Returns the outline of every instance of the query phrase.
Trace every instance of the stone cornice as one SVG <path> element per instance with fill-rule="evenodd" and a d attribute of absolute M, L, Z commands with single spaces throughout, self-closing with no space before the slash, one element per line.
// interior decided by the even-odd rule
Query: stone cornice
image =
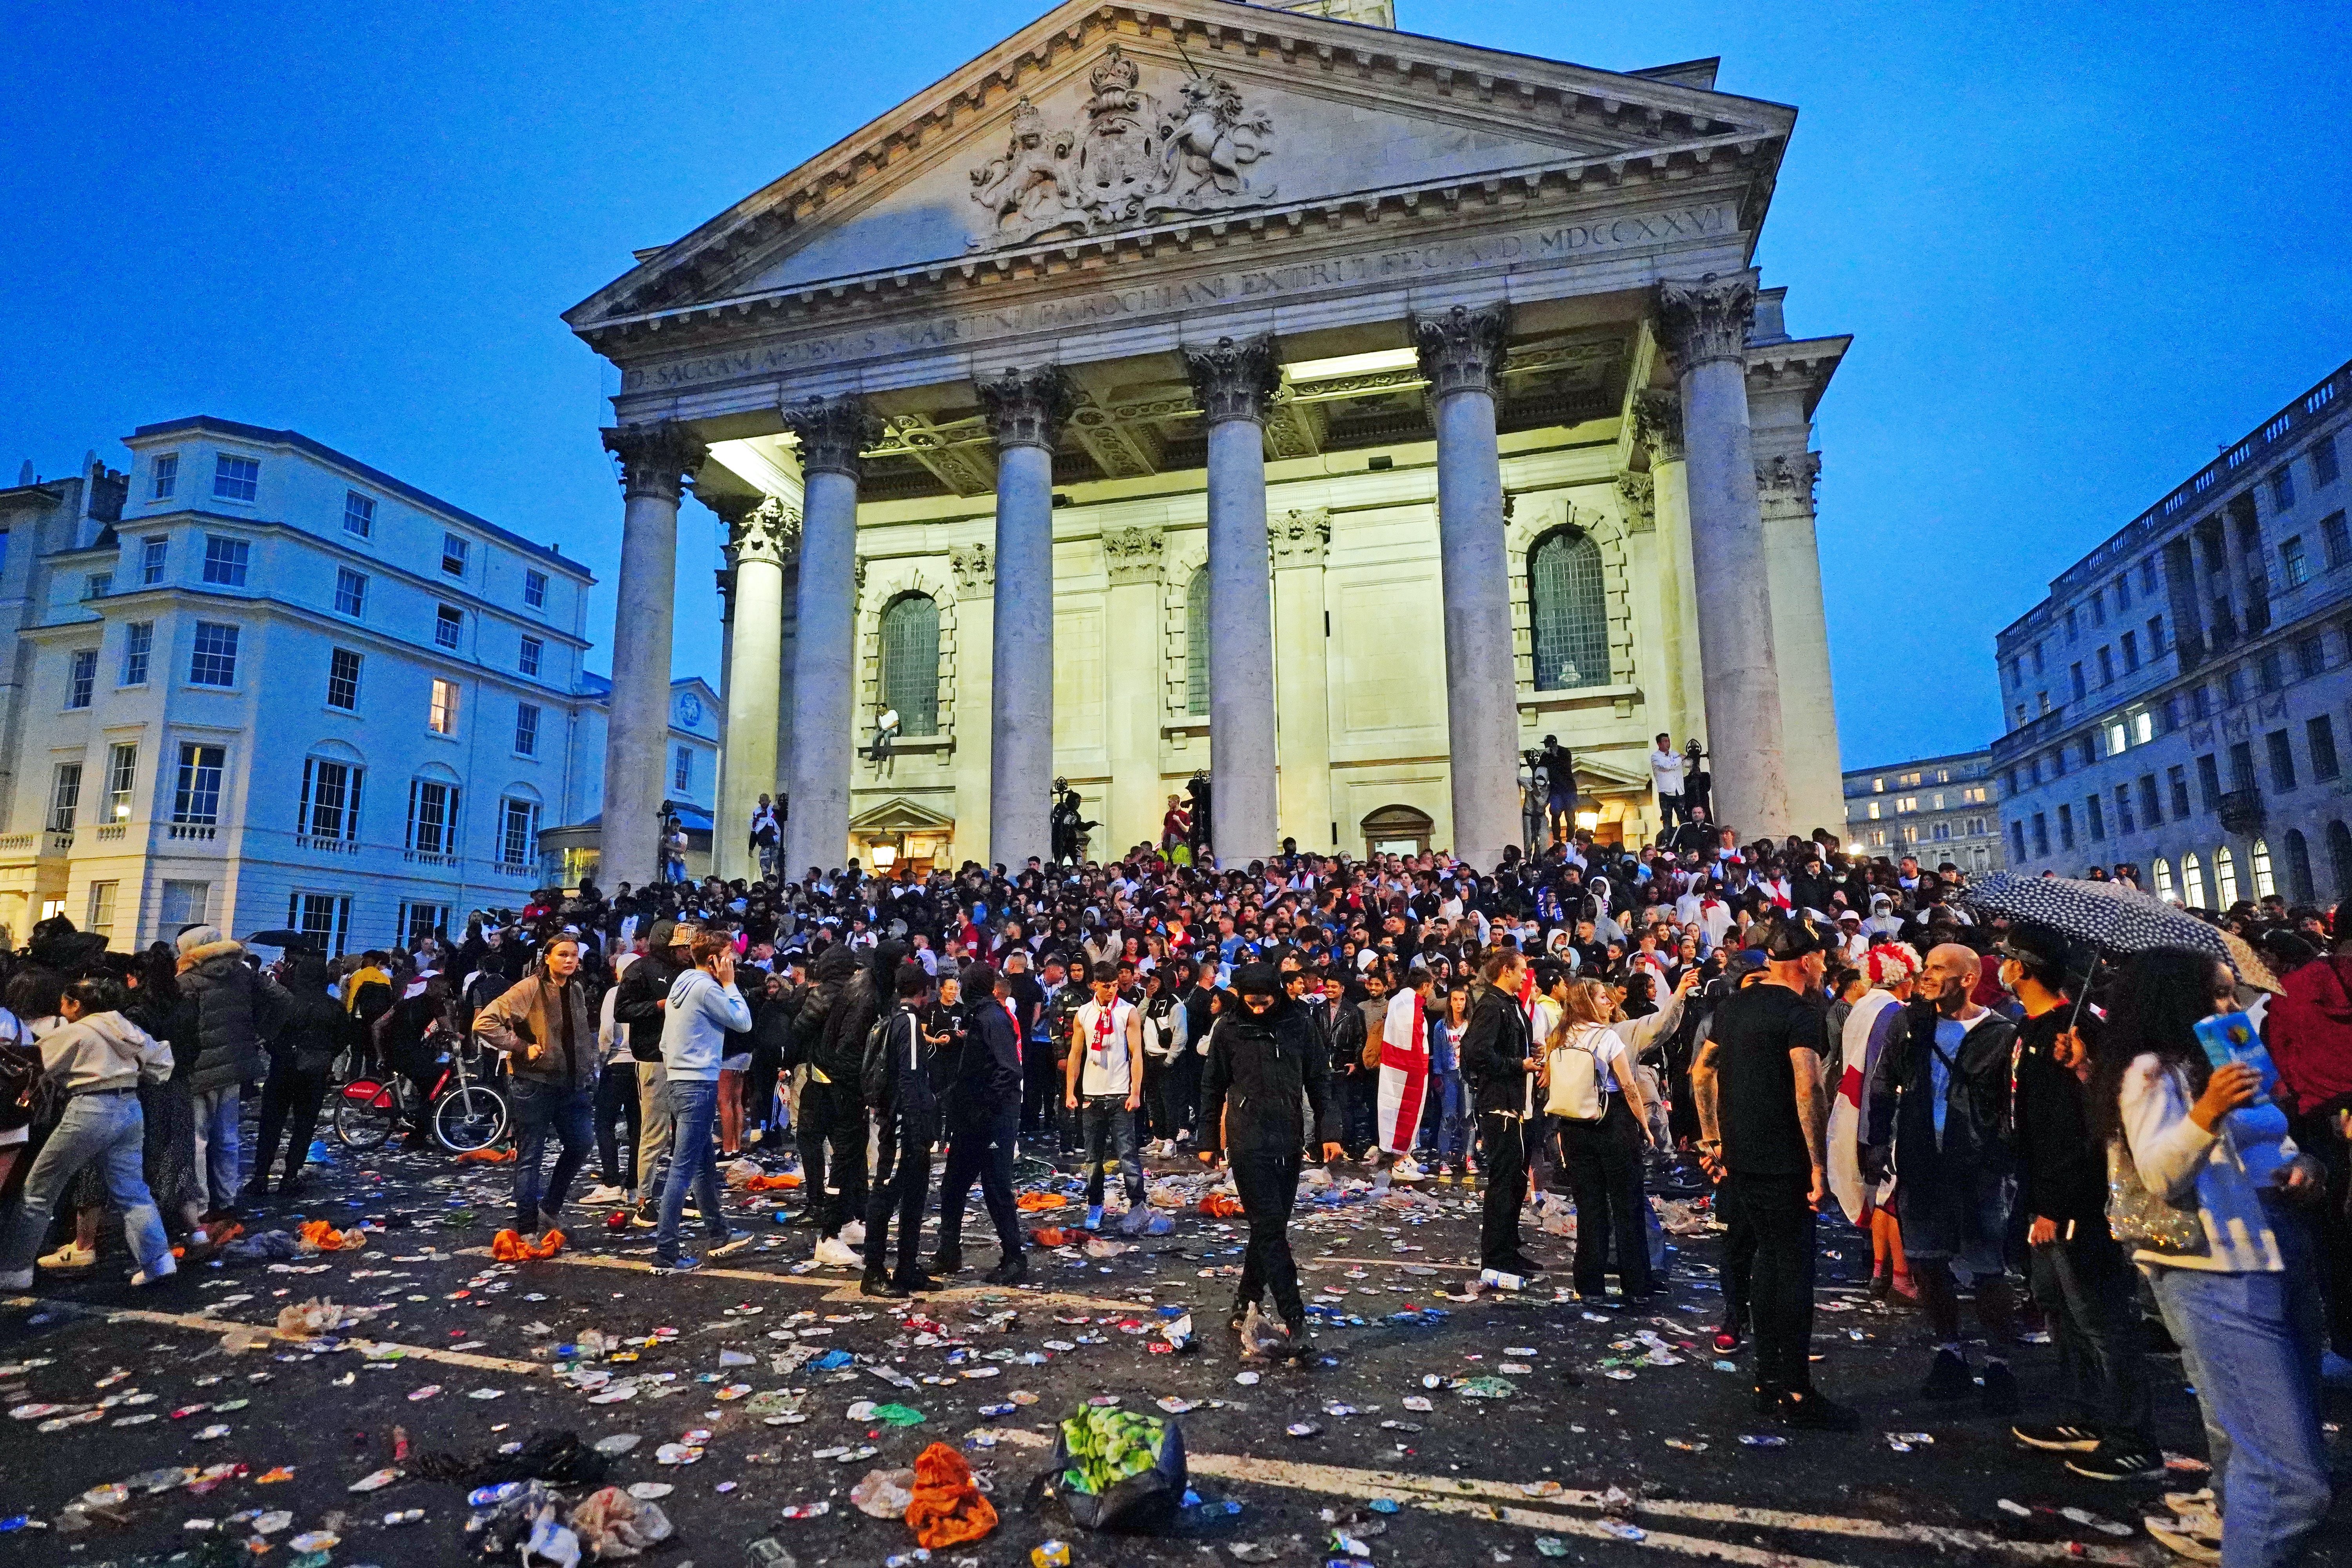
<path fill-rule="evenodd" d="M 1802 391 L 1804 413 L 1810 417 L 1853 342 L 1851 334 L 1829 337 L 1748 345 L 1745 355 L 1747 377 L 1751 395 L 1793 386 Z"/>
<path fill-rule="evenodd" d="M 1212 0 L 1161 0 L 1157 5 L 1066 3 L 938 84 L 672 244 L 641 254 L 641 264 L 565 314 L 578 331 L 603 321 L 659 313 L 684 300 L 716 291 L 791 231 L 833 207 L 858 205 L 865 190 L 946 140 L 967 136 L 974 120 L 995 121 L 1010 102 L 1091 61 L 1108 42 L 1175 51 L 1185 65 L 1299 79 L 1300 73 L 1372 83 L 1390 100 L 1479 110 L 1517 131 L 1533 127 L 1620 142 L 1598 162 L 1658 159 L 1678 153 L 1704 161 L 1721 148 L 1747 155 L 1770 145 L 1774 153 L 1758 172 L 1766 195 L 1795 111 L 1766 101 L 1413 35 L 1362 28 L 1295 14 L 1241 9 Z"/>

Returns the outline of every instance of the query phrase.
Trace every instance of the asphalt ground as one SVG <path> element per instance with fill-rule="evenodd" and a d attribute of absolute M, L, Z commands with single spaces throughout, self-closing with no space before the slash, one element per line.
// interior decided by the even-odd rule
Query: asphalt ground
<path fill-rule="evenodd" d="M 131 1290 L 115 1229 L 97 1268 L 0 1303 L 1 1508 L 0 1559 L 13 1563 L 434 1564 L 479 1560 L 467 1497 L 476 1466 L 545 1431 L 641 1440 L 610 1462 L 609 1485 L 655 1487 L 676 1535 L 646 1554 L 662 1568 L 889 1563 L 915 1550 L 909 1528 L 853 1508 L 850 1489 L 869 1469 L 905 1468 L 933 1440 L 963 1451 L 1001 1517 L 986 1539 L 934 1553 L 939 1563 L 1019 1564 L 1054 1540 L 1079 1564 L 1363 1561 L 1404 1564 L 1716 1560 L 1750 1565 L 2174 1562 L 2138 1528 L 2165 1488 L 2195 1489 L 2202 1437 L 2175 1357 L 2158 1359 L 2158 1436 L 2182 1466 L 2162 1483 L 2097 1483 L 2021 1446 L 1974 1403 L 1932 1405 L 1916 1394 L 1931 1354 L 1923 1317 L 1867 1298 L 1868 1240 L 1836 1218 L 1822 1222 L 1816 1382 L 1863 1417 L 1853 1435 L 1781 1434 L 1752 1415 L 1745 1351 L 1723 1366 L 1712 1350 L 1719 1235 L 1684 1205 L 1663 1308 L 1598 1311 L 1566 1290 L 1570 1241 L 1527 1225 L 1528 1250 L 1555 1270 L 1524 1294 L 1474 1298 L 1476 1194 L 1432 1184 L 1377 1200 L 1341 1180 L 1302 1204 L 1293 1237 L 1318 1321 L 1319 1354 L 1303 1364 L 1244 1363 L 1224 1319 L 1242 1247 L 1240 1222 L 1198 1212 L 1199 1167 L 1155 1161 L 1184 1202 L 1173 1232 L 1106 1257 L 1034 1247 L 1029 1287 L 1000 1291 L 976 1282 L 997 1254 L 976 1198 L 956 1286 L 911 1304 L 861 1298 L 855 1273 L 812 1266 L 813 1231 L 775 1224 L 781 1194 L 728 1196 L 744 1247 L 693 1274 L 652 1274 L 649 1233 L 580 1223 L 551 1261 L 493 1263 L 512 1169 L 388 1150 L 313 1170 L 309 1192 L 247 1216 L 252 1229 L 368 1223 L 366 1247 L 280 1261 L 193 1266 L 162 1288 Z M 1038 1492 L 1056 1419 L 1088 1399 L 1150 1414 L 1175 1400 L 1197 1505 L 1150 1537 L 1089 1534 Z M 2054 1416 L 2055 1351 L 2035 1342 L 2017 1361 L 2029 1415 Z M 314 1300 L 368 1315 L 321 1338 L 280 1337 L 279 1312 Z M 2352 1504 L 2343 1503 L 2313 1563 L 2352 1562 Z M 596 1359 L 577 1348 L 592 1329 L 635 1360 Z M 1163 1326 L 1190 1310 L 1192 1347 L 1169 1350 Z M 1021 1216 L 1031 1229 L 1083 1217 L 1076 1205 Z M 699 1457 L 663 1465 L 661 1446 L 691 1441 Z M 400 1474 L 375 1490 L 350 1489 L 384 1468 Z"/>

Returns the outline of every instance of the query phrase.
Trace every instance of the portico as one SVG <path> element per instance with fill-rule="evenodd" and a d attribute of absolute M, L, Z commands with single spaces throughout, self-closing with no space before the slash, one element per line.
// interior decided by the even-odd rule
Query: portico
<path fill-rule="evenodd" d="M 801 529 L 742 539 L 731 649 L 727 809 L 779 783 L 789 797 L 788 868 L 841 863 L 854 816 L 903 802 L 952 837 L 952 857 L 1018 865 L 1047 851 L 1048 787 L 1058 775 L 1081 792 L 1098 855 L 1157 838 L 1164 798 L 1206 767 L 1221 859 L 1357 846 L 1380 811 L 1424 815 L 1434 844 L 1486 865 L 1521 837 L 1515 755 L 1549 733 L 1627 775 L 1658 728 L 1714 737 L 1717 814 L 1748 833 L 1805 831 L 1791 799 L 1838 798 L 1817 574 L 1807 578 L 1812 462 L 1803 427 L 1845 340 L 1791 341 L 1749 263 L 1792 111 L 1713 91 L 1711 61 L 1626 76 L 1216 0 L 1062 6 L 909 103 L 640 264 L 566 318 L 624 373 L 608 445 L 632 458 L 624 605 L 634 572 L 666 594 L 680 475 L 742 509 L 796 507 Z M 667 618 L 625 613 L 617 631 L 610 780 L 635 765 L 621 684 L 667 681 Z M 883 758 L 857 754 L 886 709 L 901 721 Z M 790 647 L 775 631 L 784 574 L 795 581 Z M 615 845 L 605 876 L 635 879 Z"/>

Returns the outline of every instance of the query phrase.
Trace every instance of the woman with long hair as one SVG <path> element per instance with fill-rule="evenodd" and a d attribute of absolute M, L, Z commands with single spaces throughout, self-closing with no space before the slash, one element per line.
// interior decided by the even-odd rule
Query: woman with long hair
<path fill-rule="evenodd" d="M 1643 1160 L 1651 1138 L 1633 1055 L 1612 1026 L 1620 1016 L 1606 984 L 1595 980 L 1573 980 L 1565 988 L 1560 1021 L 1546 1047 L 1554 1065 L 1553 1083 L 1565 1089 L 1577 1070 L 1589 1074 L 1599 1112 L 1587 1119 L 1554 1115 L 1578 1220 L 1574 1283 L 1579 1295 L 1595 1305 L 1604 1300 L 1612 1249 L 1623 1305 L 1636 1305 L 1654 1293 L 1644 1217 Z"/>
<path fill-rule="evenodd" d="M 2261 1074 L 2244 1063 L 2211 1067 L 2195 1032 L 2200 1019 L 2239 1011 L 2230 967 L 2206 955 L 2160 949 L 2134 956 L 2119 975 L 2115 1013 L 2100 1040 L 2085 1107 L 2093 1132 L 2147 1196 L 2137 1220 L 2124 1215 L 2119 1239 L 2130 1239 L 2198 1395 L 2211 1460 L 2213 1513 L 2147 1521 L 2160 1541 L 2186 1534 L 2210 1549 L 2216 1537 L 2225 1568 L 2279 1568 L 2299 1562 L 2331 1505 L 2328 1465 L 2318 1418 L 2323 1318 L 2305 1215 L 2297 1208 L 2325 1192 L 2317 1164 L 2283 1136 L 2277 1118 L 2247 1113 L 2261 1098 Z M 2117 1174 L 2110 1190 L 2133 1191 Z"/>

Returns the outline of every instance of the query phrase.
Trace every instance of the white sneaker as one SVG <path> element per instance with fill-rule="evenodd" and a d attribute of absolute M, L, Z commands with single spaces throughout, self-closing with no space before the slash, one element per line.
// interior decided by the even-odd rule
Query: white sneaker
<path fill-rule="evenodd" d="M 864 1263 L 863 1254 L 840 1237 L 825 1237 L 819 1240 L 814 1250 L 814 1261 L 820 1266 L 843 1268 L 862 1268 Z"/>
<path fill-rule="evenodd" d="M 142 1287 L 173 1277 L 177 1271 L 177 1262 L 166 1252 L 156 1269 L 152 1272 L 144 1269 L 134 1272 L 129 1281 L 133 1288 Z"/>
<path fill-rule="evenodd" d="M 608 1184 L 597 1185 L 583 1195 L 580 1201 L 585 1205 L 604 1205 L 617 1204 L 625 1200 L 625 1190 Z"/>
<path fill-rule="evenodd" d="M 840 1239 L 850 1247 L 861 1247 L 866 1238 L 866 1228 L 861 1220 L 852 1219 L 845 1223 L 840 1233 Z"/>
<path fill-rule="evenodd" d="M 1391 1174 L 1396 1182 L 1412 1183 L 1425 1179 L 1427 1173 L 1422 1166 L 1410 1157 L 1402 1157 L 1391 1166 Z"/>
<path fill-rule="evenodd" d="M 94 1266 L 99 1257 L 94 1248 L 83 1248 L 69 1241 L 64 1247 L 37 1259 L 40 1268 L 53 1271 L 87 1269 Z"/>

